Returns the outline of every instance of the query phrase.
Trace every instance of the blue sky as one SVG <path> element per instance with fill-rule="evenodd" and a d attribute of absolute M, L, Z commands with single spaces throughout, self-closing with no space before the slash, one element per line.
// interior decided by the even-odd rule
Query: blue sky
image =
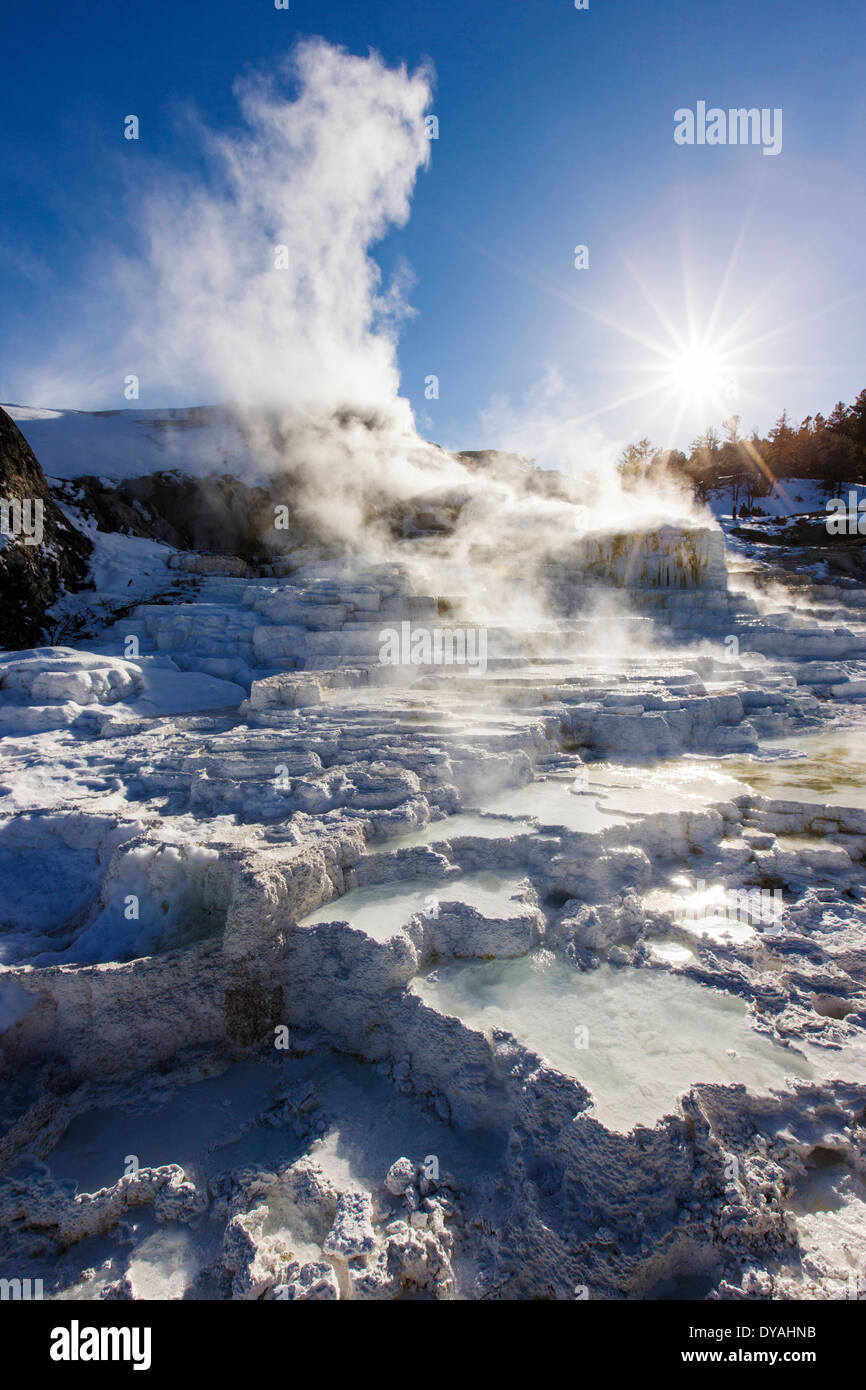
<path fill-rule="evenodd" d="M 860 0 L 732 0 L 714 5 L 683 1 L 591 0 L 588 11 L 576 11 L 571 0 L 377 0 L 292 0 L 288 13 L 263 0 L 152 0 L 137 8 L 99 0 L 75 6 L 6 7 L 0 194 L 0 400 L 21 400 L 52 346 L 75 335 L 82 297 L 98 294 L 99 248 L 126 244 L 137 175 L 131 161 L 162 161 L 190 180 L 202 176 L 201 153 L 179 113 L 191 103 L 217 131 L 238 122 L 232 82 L 246 68 L 271 64 L 301 35 L 317 34 L 360 54 L 375 47 L 390 64 L 433 62 L 440 137 L 415 190 L 410 221 L 374 249 L 386 277 L 404 260 L 412 267 L 414 317 L 404 325 L 399 344 L 401 383 L 427 436 L 454 448 L 512 444 L 531 453 L 532 431 L 546 413 L 568 430 L 620 443 L 640 433 L 680 446 L 723 411 L 716 408 L 718 370 L 725 371 L 727 411 L 764 430 L 784 405 L 798 419 L 866 387 L 865 240 L 866 29 Z M 673 141 L 674 111 L 707 104 L 783 109 L 783 152 L 766 158 L 759 147 L 679 147 Z M 126 403 L 106 391 L 98 398 L 25 401 L 29 404 L 110 409 Z M 141 406 L 195 403 L 181 380 Z M 142 119 L 139 144 L 122 141 L 122 119 L 130 111 Z M 81 324 L 81 354 L 97 350 L 93 324 Z M 691 367 L 696 342 L 714 389 Z M 575 245 L 589 247 L 589 269 L 574 269 Z M 439 376 L 439 400 L 425 400 L 425 378 Z"/>

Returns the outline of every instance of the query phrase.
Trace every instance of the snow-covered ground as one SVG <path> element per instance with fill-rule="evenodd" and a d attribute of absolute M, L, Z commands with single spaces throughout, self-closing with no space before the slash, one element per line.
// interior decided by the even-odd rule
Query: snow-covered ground
<path fill-rule="evenodd" d="M 226 472 L 253 482 L 263 479 L 267 471 L 246 440 L 238 417 L 226 407 L 155 409 L 131 408 L 108 412 L 45 409 L 5 402 L 2 406 L 23 432 L 47 475 L 65 480 L 90 475 L 116 480 L 176 469 L 195 476 Z"/>
<path fill-rule="evenodd" d="M 490 621 L 490 596 L 458 589 L 429 537 L 416 545 L 438 587 L 422 591 L 412 543 L 388 560 L 318 562 L 282 579 L 200 575 L 185 590 L 173 589 L 168 546 L 94 532 L 93 592 L 62 601 L 106 622 L 91 640 L 0 657 L 0 1253 L 0 1278 L 26 1268 L 55 1298 L 542 1298 L 771 1297 L 845 1298 L 866 1283 L 866 880 L 866 589 L 771 573 L 729 583 L 720 531 L 666 528 L 633 539 L 589 538 L 548 564 L 542 605 L 517 556 L 498 555 L 495 582 L 527 600 Z M 485 632 L 486 666 L 382 664 L 382 631 Z M 110 472 L 110 441 L 91 469 L 86 416 L 75 458 L 51 459 L 50 416 L 38 449 L 49 473 Z M 129 472 L 154 468 L 162 433 L 149 422 Z"/>
<path fill-rule="evenodd" d="M 854 483 L 830 486 L 818 480 L 805 478 L 792 478 L 775 484 L 769 493 L 755 500 L 754 507 L 757 513 L 769 518 L 788 518 L 825 511 L 828 499 L 842 497 L 847 504 L 851 493 L 855 493 L 858 504 L 866 495 L 866 485 Z M 724 489 L 711 495 L 709 499 L 710 510 L 720 521 L 731 519 L 732 500 L 730 490 Z M 737 503 L 738 509 L 742 502 L 741 496 Z"/>

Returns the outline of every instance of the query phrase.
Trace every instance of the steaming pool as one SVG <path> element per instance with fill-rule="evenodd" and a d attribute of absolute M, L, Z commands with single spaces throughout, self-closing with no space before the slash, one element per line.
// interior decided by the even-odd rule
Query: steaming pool
<path fill-rule="evenodd" d="M 742 1083 L 755 1092 L 783 1085 L 787 1077 L 812 1078 L 814 1069 L 804 1056 L 770 1041 L 751 1027 L 746 1006 L 741 1000 L 682 977 L 655 970 L 617 970 L 606 965 L 590 973 L 579 973 L 547 951 L 539 949 L 517 960 L 450 963 L 417 980 L 413 987 L 427 1005 L 477 1030 L 504 1029 L 559 1070 L 583 1083 L 593 1094 L 592 1115 L 608 1127 L 625 1132 L 637 1124 L 654 1125 L 692 1085 L 702 1082 Z M 576 1047 L 578 1029 L 588 1029 L 588 1047 Z"/>
<path fill-rule="evenodd" d="M 533 816 L 540 825 L 559 826 L 578 833 L 595 833 L 649 815 L 698 810 L 715 803 L 724 802 L 749 791 L 749 786 L 720 764 L 697 757 L 685 757 L 648 766 L 633 766 L 602 762 L 576 767 L 574 778 L 550 777 L 497 794 L 485 800 L 483 810 L 501 816 Z"/>
<path fill-rule="evenodd" d="M 488 918 L 514 918 L 526 909 L 524 903 L 514 901 L 513 896 L 525 882 L 525 876 L 519 872 L 505 873 L 479 871 L 456 878 L 428 878 L 371 885 L 352 890 L 338 899 L 305 915 L 297 924 L 302 927 L 328 922 L 345 921 L 380 942 L 387 941 L 404 927 L 412 916 L 427 909 L 434 898 L 437 903 L 454 901 L 463 902 Z"/>
<path fill-rule="evenodd" d="M 736 757 L 725 760 L 725 768 L 744 780 L 758 793 L 775 799 L 808 802 L 866 810 L 866 729 L 856 726 L 845 730 L 836 729 L 815 734 L 803 734 L 762 741 L 763 758 Z"/>
<path fill-rule="evenodd" d="M 388 838 L 388 848 L 404 848 L 421 847 L 462 838 L 478 838 L 496 840 L 505 840 L 517 835 L 537 833 L 537 826 L 529 820 L 505 816 L 485 815 L 473 812 L 461 812 L 430 823 L 418 831 Z"/>
<path fill-rule="evenodd" d="M 731 897 L 723 885 L 711 885 L 702 889 L 690 891 L 663 889 L 652 889 L 643 896 L 643 904 L 647 911 L 667 914 L 676 920 L 681 929 L 697 937 L 721 944 L 742 944 L 757 939 L 758 933 L 749 915 L 756 903 L 759 910 L 762 905 L 759 891 L 756 899 L 747 892 L 745 898 L 738 901 L 735 895 Z"/>

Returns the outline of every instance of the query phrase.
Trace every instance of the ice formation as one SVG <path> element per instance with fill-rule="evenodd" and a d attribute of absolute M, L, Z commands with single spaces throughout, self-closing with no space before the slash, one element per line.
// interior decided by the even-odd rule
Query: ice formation
<path fill-rule="evenodd" d="M 0 657 L 0 921 L 0 1275 L 40 1277 L 55 1298 L 389 1299 L 402 1298 L 844 1298 L 863 1288 L 866 1252 L 866 801 L 866 593 L 858 583 L 788 572 L 726 539 L 712 518 L 549 531 L 543 513 L 531 517 L 532 565 L 518 546 L 472 543 L 444 523 L 441 499 L 385 554 L 337 554 L 283 567 L 172 551 L 156 563 L 153 542 L 93 533 L 108 595 L 126 546 L 131 571 L 144 545 L 156 569 L 88 640 Z M 404 623 L 431 630 L 485 629 L 487 668 L 381 663 L 381 631 Z M 780 912 L 748 915 L 753 894 L 771 894 Z M 726 894 L 746 906 L 731 922 Z"/>

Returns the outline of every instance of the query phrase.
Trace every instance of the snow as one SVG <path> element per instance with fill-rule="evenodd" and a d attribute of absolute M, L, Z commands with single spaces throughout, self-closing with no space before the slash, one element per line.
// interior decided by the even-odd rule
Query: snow
<path fill-rule="evenodd" d="M 246 443 L 238 417 L 229 408 L 213 406 L 196 409 L 128 409 L 106 412 L 37 409 L 29 406 L 3 403 L 3 408 L 17 423 L 47 475 L 64 480 L 92 474 L 112 481 L 176 469 L 192 476 L 231 473 L 250 482 L 263 481 L 267 472 Z"/>
<path fill-rule="evenodd" d="M 39 964 L 73 963 L 82 964 L 106 961 L 123 961 L 181 948 L 217 932 L 225 921 L 227 898 L 217 852 L 206 847 L 185 847 L 140 845 L 128 848 L 113 857 L 110 869 L 88 919 L 71 944 L 60 952 L 47 951 L 32 958 Z"/>
<path fill-rule="evenodd" d="M 153 592 L 154 586 L 168 584 L 168 561 L 175 552 L 171 547 L 144 538 L 100 531 L 86 523 L 70 508 L 68 512 L 72 521 L 89 536 L 94 546 L 90 569 L 90 576 L 100 597 L 127 603 Z"/>
<path fill-rule="evenodd" d="M 0 734 L 22 734 L 87 724 L 99 730 L 115 724 L 186 712 L 237 707 L 245 695 L 242 687 L 202 672 L 182 672 L 170 657 L 146 656 L 134 661 L 66 648 L 47 648 L 0 654 Z"/>
<path fill-rule="evenodd" d="M 768 495 L 755 499 L 755 506 L 765 517 L 778 518 L 789 517 L 825 511 L 827 499 L 838 497 L 844 498 L 847 504 L 850 491 L 856 493 L 858 502 L 866 497 L 866 485 L 854 483 L 829 486 L 820 480 L 804 478 L 792 478 L 776 482 Z M 731 495 L 729 489 L 722 489 L 709 497 L 709 508 L 718 520 L 731 518 Z"/>

